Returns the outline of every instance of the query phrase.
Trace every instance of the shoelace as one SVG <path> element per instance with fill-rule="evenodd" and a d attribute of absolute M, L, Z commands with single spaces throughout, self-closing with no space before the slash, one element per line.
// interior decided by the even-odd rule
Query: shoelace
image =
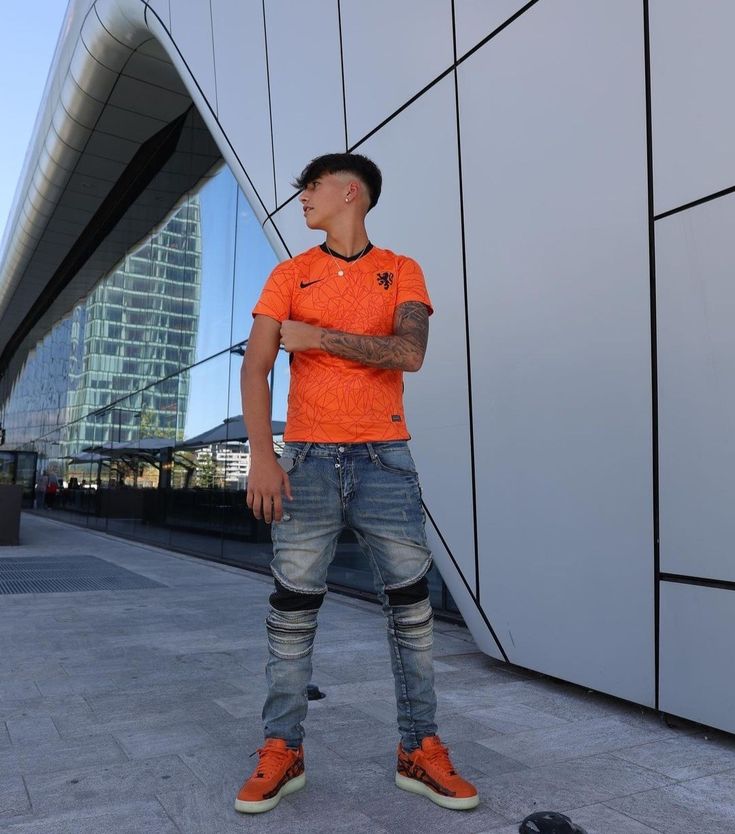
<path fill-rule="evenodd" d="M 436 745 L 432 745 L 428 751 L 425 751 L 426 758 L 431 764 L 436 766 L 453 776 L 456 772 L 453 764 L 450 758 L 448 748 L 439 741 Z"/>
<path fill-rule="evenodd" d="M 256 749 L 252 756 L 257 752 L 259 756 L 259 762 L 255 773 L 256 777 L 265 778 L 269 778 L 285 765 L 290 757 L 291 753 L 288 748 L 284 749 L 266 747 Z"/>

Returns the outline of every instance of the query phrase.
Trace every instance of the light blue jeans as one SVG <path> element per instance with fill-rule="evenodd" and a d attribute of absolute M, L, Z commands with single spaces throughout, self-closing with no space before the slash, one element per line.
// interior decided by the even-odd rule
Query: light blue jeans
<path fill-rule="evenodd" d="M 312 672 L 311 659 L 319 606 L 326 590 L 327 570 L 335 554 L 338 538 L 343 529 L 352 528 L 373 569 L 377 593 L 387 618 L 388 639 L 396 692 L 398 727 L 404 749 L 413 751 L 425 736 L 436 734 L 435 714 L 436 706 L 432 658 L 433 616 L 428 597 L 405 604 L 391 604 L 391 599 L 404 599 L 431 567 L 431 556 L 426 542 L 420 486 L 412 457 L 405 441 L 356 444 L 287 443 L 280 461 L 290 478 L 293 500 L 285 500 L 283 520 L 272 525 L 273 552 L 271 571 L 280 586 L 313 602 L 305 610 L 278 610 L 272 607 L 266 621 L 269 650 L 267 669 L 268 694 L 263 710 L 265 737 L 284 738 L 291 747 L 301 744 L 308 703 L 306 691 Z"/>

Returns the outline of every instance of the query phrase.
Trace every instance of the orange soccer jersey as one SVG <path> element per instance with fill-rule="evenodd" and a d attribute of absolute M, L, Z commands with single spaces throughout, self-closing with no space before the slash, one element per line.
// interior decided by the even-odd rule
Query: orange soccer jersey
<path fill-rule="evenodd" d="M 414 260 L 374 246 L 355 261 L 333 257 L 322 244 L 276 266 L 267 281 L 252 315 L 265 315 L 279 321 L 293 320 L 354 334 L 383 336 L 392 334 L 395 309 L 401 303 L 415 301 L 423 303 L 432 311 L 422 271 Z M 403 371 L 371 367 L 318 350 L 293 353 L 285 441 L 360 442 L 409 439 L 403 407 Z"/>

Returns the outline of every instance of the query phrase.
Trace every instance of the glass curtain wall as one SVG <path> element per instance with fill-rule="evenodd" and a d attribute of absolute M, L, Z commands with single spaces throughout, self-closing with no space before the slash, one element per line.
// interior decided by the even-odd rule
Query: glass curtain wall
<path fill-rule="evenodd" d="M 182 199 L 168 216 L 83 298 L 32 351 L 2 410 L 10 447 L 38 452 L 37 485 L 57 481 L 55 494 L 36 488 L 36 509 L 88 527 L 259 570 L 266 570 L 271 556 L 269 528 L 250 514 L 244 500 L 250 460 L 242 419 L 239 378 L 243 349 L 252 322 L 251 311 L 276 257 L 248 203 L 229 170 L 222 165 Z M 369 566 L 350 534 L 343 537 L 329 579 L 332 586 L 372 594 L 373 582 Z M 285 421 L 289 374 L 288 357 L 280 353 L 271 380 L 274 421 Z M 433 602 L 440 611 L 454 608 L 436 571 L 430 575 Z M 273 437 L 277 451 L 282 437 Z"/>

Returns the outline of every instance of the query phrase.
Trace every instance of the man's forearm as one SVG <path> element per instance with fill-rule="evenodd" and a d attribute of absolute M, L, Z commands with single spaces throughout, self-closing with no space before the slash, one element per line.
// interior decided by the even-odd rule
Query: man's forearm
<path fill-rule="evenodd" d="M 415 372 L 421 366 L 423 354 L 411 338 L 397 335 L 379 336 L 369 336 L 347 333 L 335 330 L 321 329 L 320 348 L 329 353 L 367 365 L 387 369 L 395 369 Z"/>
<path fill-rule="evenodd" d="M 274 455 L 272 429 L 270 417 L 270 393 L 267 376 L 248 369 L 244 363 L 241 379 L 241 386 L 243 413 L 248 431 L 251 454 L 255 457 L 261 457 L 264 453 Z"/>
<path fill-rule="evenodd" d="M 282 322 L 280 330 L 281 343 L 288 352 L 319 350 L 366 365 L 380 368 L 410 371 L 417 371 L 422 365 L 428 338 L 428 308 L 421 302 L 404 302 L 396 308 L 393 325 L 393 333 L 380 336 L 365 335 L 324 328 L 303 322 L 288 320 Z"/>
<path fill-rule="evenodd" d="M 370 366 L 408 371 L 417 371 L 422 365 L 428 337 L 428 310 L 421 302 L 406 302 L 397 307 L 394 319 L 394 333 L 386 336 L 366 336 L 325 329 L 321 331 L 320 344 L 321 349 L 344 358 L 351 359 Z"/>

